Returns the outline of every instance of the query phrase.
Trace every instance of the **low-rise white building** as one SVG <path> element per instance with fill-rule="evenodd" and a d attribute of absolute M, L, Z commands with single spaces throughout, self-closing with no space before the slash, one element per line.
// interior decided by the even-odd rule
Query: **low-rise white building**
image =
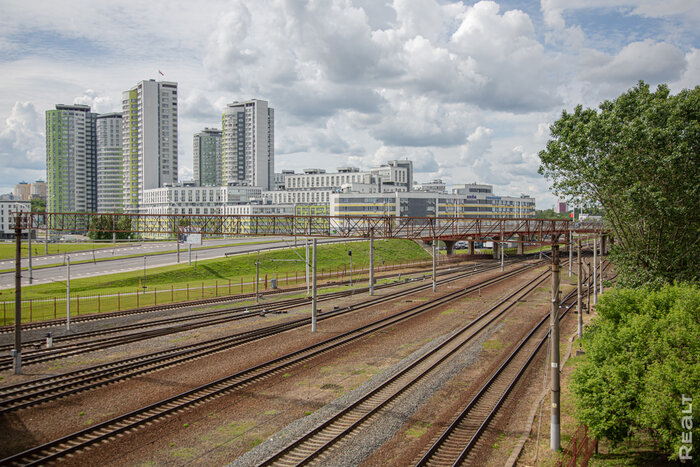
<path fill-rule="evenodd" d="M 260 199 L 262 191 L 260 187 L 238 186 L 197 186 L 193 183 L 180 183 L 153 189 L 145 190 L 143 196 L 144 201 L 140 208 L 140 213 L 145 214 L 223 214 L 226 205 L 246 203 L 253 199 Z"/>
<path fill-rule="evenodd" d="M 484 217 L 505 217 L 518 218 L 535 216 L 535 199 L 524 195 L 519 198 L 493 195 L 491 185 L 461 185 L 453 189 L 453 193 L 420 191 L 387 193 L 363 193 L 347 192 L 331 194 L 330 211 L 331 216 L 379 216 L 383 215 L 417 217 Z"/>
<path fill-rule="evenodd" d="M 14 238 L 15 233 L 14 228 L 15 221 L 13 213 L 20 212 L 31 212 L 31 202 L 18 200 L 0 200 L 0 234 L 3 239 L 7 239 Z"/>

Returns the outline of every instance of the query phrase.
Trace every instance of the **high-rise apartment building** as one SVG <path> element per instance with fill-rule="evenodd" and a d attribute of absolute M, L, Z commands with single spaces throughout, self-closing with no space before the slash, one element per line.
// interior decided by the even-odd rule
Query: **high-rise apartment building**
<path fill-rule="evenodd" d="M 222 183 L 222 131 L 217 129 L 206 128 L 193 136 L 193 151 L 194 179 L 197 184 L 201 186 L 220 186 Z"/>
<path fill-rule="evenodd" d="M 122 113 L 108 113 L 98 115 L 96 121 L 97 149 L 97 212 L 121 212 L 123 195 L 122 150 Z"/>
<path fill-rule="evenodd" d="M 96 208 L 96 116 L 87 105 L 56 105 L 56 110 L 46 110 L 47 204 L 47 210 L 51 212 L 94 212 Z"/>
<path fill-rule="evenodd" d="M 15 185 L 14 192 L 14 199 L 17 200 L 27 201 L 31 199 L 31 184 L 23 181 Z"/>
<path fill-rule="evenodd" d="M 236 102 L 227 105 L 222 117 L 222 184 L 246 182 L 249 186 L 258 186 L 265 190 L 271 190 L 274 186 L 274 109 L 270 108 L 267 101 L 255 99 L 243 102 Z"/>
<path fill-rule="evenodd" d="M 167 183 L 176 183 L 178 171 L 178 151 L 177 82 L 158 82 L 154 80 L 142 81 L 122 94 L 122 144 L 123 166 L 123 211 L 136 212 L 143 199 L 143 190 L 161 187 Z"/>

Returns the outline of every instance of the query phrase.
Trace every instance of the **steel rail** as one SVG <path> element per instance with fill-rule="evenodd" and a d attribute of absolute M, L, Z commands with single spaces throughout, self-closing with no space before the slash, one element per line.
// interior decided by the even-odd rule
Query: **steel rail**
<path fill-rule="evenodd" d="M 0 413 L 9 412 L 117 381 L 169 367 L 255 340 L 308 324 L 310 318 L 300 318 L 291 321 L 235 335 L 218 338 L 195 344 L 128 359 L 75 371 L 52 377 L 0 389 Z M 333 310 L 325 313 L 318 319 L 323 320 L 412 294 L 431 286 L 427 285 L 414 289 L 402 291 L 368 300 L 343 309 Z M 453 278 L 443 279 L 443 283 L 449 282 L 483 272 L 483 270 L 469 272 Z"/>
<path fill-rule="evenodd" d="M 475 292 L 487 284 L 495 284 L 517 273 L 510 272 L 496 278 L 492 278 L 461 290 L 452 292 L 428 302 L 411 307 L 393 315 L 324 340 L 317 343 L 201 386 L 76 432 L 0 460 L 1 465 L 35 465 L 47 463 L 124 432 L 132 430 L 173 413 L 204 402 L 300 364 L 318 356 L 351 343 L 363 337 L 403 322 L 441 305 Z"/>
<path fill-rule="evenodd" d="M 501 299 L 487 310 L 452 334 L 449 338 L 373 390 L 308 433 L 288 445 L 262 462 L 260 466 L 275 465 L 302 465 L 312 463 L 338 442 L 365 424 L 380 411 L 388 407 L 399 397 L 426 378 L 451 357 L 506 313 L 521 299 L 526 296 L 547 278 L 549 271 L 544 271 L 512 293 Z M 471 329 L 486 319 L 477 329 Z M 511 299 L 522 294 L 515 302 Z M 465 336 L 468 331 L 473 331 Z"/>
<path fill-rule="evenodd" d="M 251 298 L 255 298 L 255 292 L 236 294 L 160 305 L 155 305 L 119 311 L 100 313 L 94 313 L 70 318 L 72 323 L 88 322 L 145 313 L 193 307 L 203 305 L 230 302 Z M 21 324 L 22 331 L 48 328 L 65 325 L 65 319 L 54 319 Z M 306 285 L 301 286 L 289 287 L 258 292 L 258 296 L 265 296 L 278 295 L 307 290 Z M 340 281 L 331 281 L 318 287 L 333 287 L 349 283 L 349 279 Z M 2 325 L 0 329 L 0 334 L 9 334 L 14 333 L 15 325 Z M 437 269 L 441 271 L 455 266 L 455 263 L 450 263 Z M 393 277 L 397 274 L 383 274 L 375 277 L 380 279 Z M 364 282 L 369 280 L 362 278 L 353 282 Z M 365 288 L 358 288 L 356 293 L 367 289 Z M 422 270 L 419 266 L 415 266 L 418 271 Z M 534 255 L 530 254 L 524 256 L 531 257 Z M 416 271 L 408 274 L 418 273 Z"/>
<path fill-rule="evenodd" d="M 45 349 L 26 351 L 23 362 L 24 366 L 81 354 L 95 350 L 102 350 L 107 348 L 156 337 L 190 330 L 221 323 L 234 319 L 240 319 L 255 315 L 255 313 L 248 315 L 244 313 L 238 317 L 222 317 L 202 322 L 198 322 L 146 331 L 141 331 L 123 336 L 117 336 L 95 342 L 81 342 Z M 293 301 L 279 305 L 275 304 L 259 305 L 256 309 L 274 312 L 295 306 L 299 306 L 308 303 L 308 298 L 291 299 Z M 363 288 L 345 291 L 333 292 L 322 296 L 324 301 L 332 300 L 340 297 L 349 296 L 367 289 Z M 0 370 L 12 368 L 12 361 L 11 357 L 1 356 L 0 361 Z M 444 271 L 440 275 L 447 275 L 457 273 L 461 270 L 469 270 L 468 275 L 472 275 L 470 266 Z M 228 313 L 230 310 L 220 310 L 210 313 Z M 385 284 L 377 288 L 390 287 L 398 284 Z M 493 265 L 488 267 L 475 271 L 494 269 Z M 104 331 L 97 331 L 95 335 L 103 335 Z M 65 340 L 72 340 L 72 336 L 68 336 Z M 371 302 L 381 298 L 368 300 Z M 239 311 L 246 308 L 238 307 Z M 90 331 L 82 334 L 89 335 Z"/>
<path fill-rule="evenodd" d="M 521 356 L 526 347 L 531 347 L 533 337 L 549 319 L 550 313 L 547 313 L 534 327 L 483 385 L 478 392 L 431 446 L 416 464 L 416 466 L 435 465 L 459 465 L 463 463 L 511 392 L 547 340 L 549 334 L 549 330 L 544 334 L 534 348 L 527 356 L 526 360 L 518 367 L 510 364 L 517 364 L 516 357 Z M 575 304 L 575 289 L 565 297 L 562 303 L 572 300 L 560 317 L 560 322 Z M 478 404 L 485 404 L 490 407 L 481 421 L 467 418 L 476 413 L 484 412 L 484 407 Z M 506 379 L 506 370 L 517 369 L 516 374 Z M 495 402 L 491 402 L 486 397 L 487 393 L 494 397 L 499 397 Z M 456 458 L 450 456 L 453 452 L 458 452 Z M 502 386 L 495 386 L 498 382 Z"/>

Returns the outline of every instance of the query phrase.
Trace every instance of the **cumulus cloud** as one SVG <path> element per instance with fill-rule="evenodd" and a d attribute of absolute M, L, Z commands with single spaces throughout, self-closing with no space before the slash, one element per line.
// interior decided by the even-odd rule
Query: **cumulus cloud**
<path fill-rule="evenodd" d="M 607 56 L 603 54 L 597 54 L 601 63 L 597 66 L 591 67 L 582 72 L 582 77 L 587 80 L 596 82 L 617 83 L 634 83 L 640 79 L 653 83 L 658 83 L 678 80 L 687 66 L 686 58 L 681 50 L 671 44 L 649 40 L 634 42 L 627 45 L 614 56 Z"/>
<path fill-rule="evenodd" d="M 25 168 L 39 168 L 45 165 L 45 151 L 42 151 L 45 141 L 44 120 L 31 102 L 16 102 L 12 108 L 10 115 L 5 121 L 5 126 L 0 132 L 0 158 L 3 167 Z"/>
<path fill-rule="evenodd" d="M 614 97 L 643 78 L 653 84 L 669 80 L 674 91 L 699 84 L 700 54 L 693 46 L 700 10 L 687 0 L 540 0 L 541 19 L 527 4 L 525 12 L 495 1 L 464 2 L 437 0 L 210 0 L 204 7 L 196 2 L 171 4 L 164 0 L 97 3 L 86 9 L 84 0 L 61 0 L 40 5 L 7 2 L 0 17 L 0 75 L 14 77 L 0 82 L 0 152 L 7 164 L 41 167 L 44 158 L 43 111 L 57 103 L 85 103 L 98 112 L 117 111 L 123 91 L 142 79 L 158 78 L 158 68 L 179 84 L 180 177 L 191 178 L 191 135 L 205 126 L 218 126 L 224 105 L 234 100 L 265 99 L 276 109 L 276 168 L 331 167 L 350 163 L 367 167 L 398 158 L 411 158 L 421 176 L 455 182 L 484 181 L 505 189 L 546 193 L 546 184 L 536 172 L 537 153 L 547 141 L 549 124 L 559 117 L 561 109 L 580 103 L 594 108 L 602 99 Z M 615 34 L 603 34 L 580 16 L 581 12 L 615 22 L 624 17 Z"/>
<path fill-rule="evenodd" d="M 101 93 L 92 89 L 87 89 L 83 95 L 75 98 L 72 104 L 81 104 L 90 106 L 92 112 L 99 113 L 106 113 L 110 112 L 121 111 L 121 106 L 119 102 L 115 102 L 112 96 Z"/>

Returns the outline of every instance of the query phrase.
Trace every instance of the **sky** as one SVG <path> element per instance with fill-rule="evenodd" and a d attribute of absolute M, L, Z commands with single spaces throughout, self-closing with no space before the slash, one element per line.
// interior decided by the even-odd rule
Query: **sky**
<path fill-rule="evenodd" d="M 597 107 L 604 99 L 612 99 L 643 80 L 654 86 L 667 82 L 673 93 L 700 85 L 700 3 L 696 0 L 505 0 L 501 1 L 385 0 L 114 0 L 107 2 L 88 0 L 0 0 L 0 193 L 11 192 L 16 182 L 46 179 L 45 112 L 58 104 L 86 103 L 99 113 L 120 111 L 121 93 L 145 78 L 178 82 L 179 95 L 179 179 L 192 179 L 192 135 L 206 127 L 220 127 L 225 104 L 254 98 L 266 100 L 275 110 L 275 170 L 357 166 L 366 169 L 394 159 L 413 159 L 416 181 L 440 179 L 449 184 L 489 183 L 499 195 L 534 195 L 539 209 L 551 208 L 556 201 L 547 180 L 538 174 L 538 152 L 545 148 L 551 123 L 574 106 Z"/>

